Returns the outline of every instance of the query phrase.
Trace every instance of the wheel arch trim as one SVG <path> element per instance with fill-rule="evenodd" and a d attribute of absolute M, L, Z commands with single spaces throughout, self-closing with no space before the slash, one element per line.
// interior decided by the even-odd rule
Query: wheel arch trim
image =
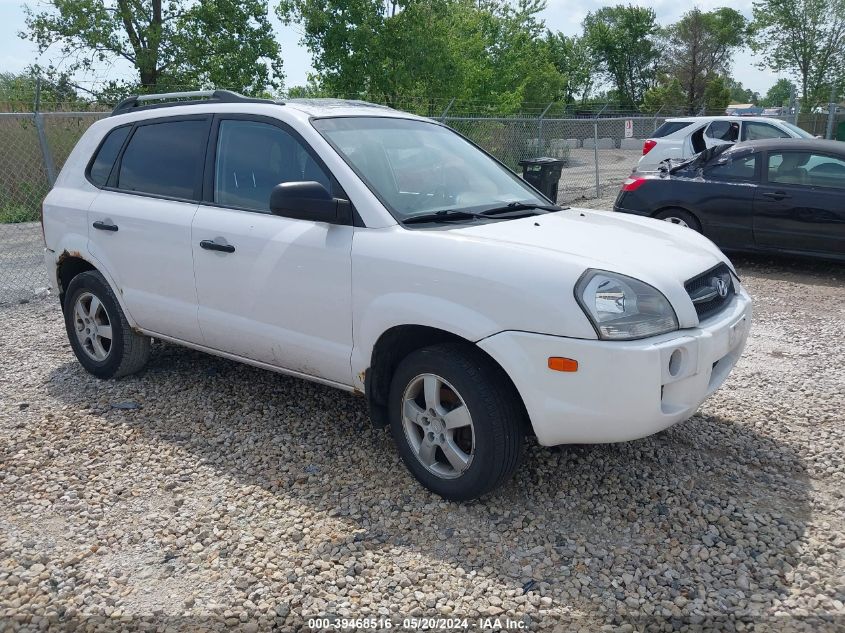
<path fill-rule="evenodd" d="M 383 332 L 372 346 L 370 364 L 359 376 L 363 381 L 364 392 L 368 402 L 374 427 L 384 427 L 389 423 L 387 407 L 387 402 L 390 384 L 395 368 L 401 360 L 414 351 L 433 345 L 449 342 L 473 348 L 492 363 L 509 383 L 524 413 L 525 407 L 523 399 L 514 381 L 500 362 L 476 342 L 450 330 L 419 324 L 408 323 L 394 325 Z"/>

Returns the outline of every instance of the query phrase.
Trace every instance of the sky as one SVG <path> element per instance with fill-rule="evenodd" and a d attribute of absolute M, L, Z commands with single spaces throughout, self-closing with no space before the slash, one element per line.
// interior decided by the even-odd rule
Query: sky
<path fill-rule="evenodd" d="M 61 61 L 59 50 L 48 49 L 40 58 L 34 43 L 18 38 L 18 32 L 25 28 L 22 0 L 0 0 L 0 72 L 16 72 L 35 62 L 46 66 Z M 548 6 L 542 15 L 548 28 L 571 35 L 581 33 L 581 23 L 587 13 L 607 5 L 619 4 L 623 0 L 547 0 Z M 300 43 L 301 33 L 297 25 L 283 26 L 271 11 L 272 20 L 282 47 L 287 86 L 304 85 L 309 72 L 313 72 L 310 55 Z M 695 2 L 688 0 L 628 0 L 624 2 L 653 7 L 661 24 L 668 24 L 674 22 L 696 5 L 705 11 L 721 6 L 730 6 L 751 18 L 752 0 L 699 0 Z M 763 94 L 782 76 L 756 67 L 757 59 L 746 49 L 735 54 L 733 76 L 742 82 L 743 86 Z M 97 80 L 129 78 L 134 75 L 128 63 L 119 63 L 98 68 L 96 74 L 75 78 L 83 84 Z M 40 2 L 32 0 L 29 6 L 38 7 Z"/>

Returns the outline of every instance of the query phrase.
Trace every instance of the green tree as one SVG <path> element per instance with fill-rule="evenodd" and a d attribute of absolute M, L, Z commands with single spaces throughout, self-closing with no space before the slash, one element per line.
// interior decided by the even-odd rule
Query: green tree
<path fill-rule="evenodd" d="M 520 0 L 515 6 L 503 0 L 398 0 L 386 3 L 374 0 L 281 0 L 276 12 L 284 23 L 299 23 L 303 29 L 303 42 L 311 53 L 319 84 L 324 91 L 340 96 L 360 97 L 395 105 L 405 99 L 418 99 L 433 108 L 445 98 L 471 99 L 493 102 L 501 109 L 517 109 L 521 104 L 552 100 L 560 89 L 562 79 L 551 59 L 547 43 L 543 40 L 544 24 L 537 16 L 545 7 L 543 0 Z"/>
<path fill-rule="evenodd" d="M 572 103 L 578 96 L 583 103 L 588 99 L 595 80 L 593 69 L 594 64 L 590 49 L 584 37 L 568 36 L 560 32 L 554 33 L 547 31 L 546 42 L 551 61 L 561 76 L 562 81 L 559 99 L 565 103 Z"/>
<path fill-rule="evenodd" d="M 758 104 L 761 99 L 760 94 L 750 89 L 744 88 L 743 83 L 727 77 L 725 84 L 729 90 L 730 103 L 746 104 L 744 103 Z"/>
<path fill-rule="evenodd" d="M 37 85 L 40 78 L 40 101 L 44 104 L 79 104 L 83 103 L 66 73 L 59 73 L 52 69 L 42 69 L 38 67 L 31 67 L 22 73 L 0 72 L 0 102 L 26 104 L 29 108 L 34 105 L 38 89 Z"/>
<path fill-rule="evenodd" d="M 617 91 L 622 106 L 632 107 L 643 101 L 644 93 L 655 84 L 661 52 L 657 44 L 658 29 L 655 12 L 651 8 L 619 5 L 600 9 L 587 15 L 583 23 L 584 35 L 601 70 Z"/>
<path fill-rule="evenodd" d="M 286 98 L 292 99 L 297 98 L 320 98 L 329 97 L 333 96 L 325 92 L 324 88 L 317 83 L 312 77 L 309 77 L 305 85 L 297 86 L 293 86 L 287 89 L 286 94 Z"/>
<path fill-rule="evenodd" d="M 769 89 L 763 101 L 762 105 L 769 107 L 781 107 L 790 105 L 790 100 L 797 92 L 797 88 L 793 82 L 785 78 L 781 78 Z"/>
<path fill-rule="evenodd" d="M 798 79 L 802 104 L 808 108 L 828 100 L 831 86 L 843 81 L 845 74 L 843 63 L 845 56 L 845 0 L 757 0 L 753 9 L 755 36 L 752 44 L 755 51 L 763 55 L 764 63 L 773 70 L 790 72 Z"/>
<path fill-rule="evenodd" d="M 545 0 L 518 0 L 515 7 L 503 1 L 493 12 L 494 23 L 497 27 L 489 65 L 492 80 L 480 96 L 485 99 L 494 99 L 498 95 L 503 95 L 499 99 L 505 109 L 512 111 L 525 104 L 541 104 L 557 99 L 564 80 L 552 60 L 547 42 L 542 37 L 545 31 L 545 24 L 537 15 L 545 9 Z"/>
<path fill-rule="evenodd" d="M 657 85 L 645 91 L 642 103 L 640 107 L 644 112 L 655 113 L 659 111 L 665 114 L 675 114 L 685 109 L 686 105 L 686 94 L 680 82 L 677 78 L 670 78 L 665 75 L 660 75 Z"/>
<path fill-rule="evenodd" d="M 707 106 L 705 92 L 709 83 L 729 72 L 735 50 L 744 44 L 747 32 L 747 20 L 736 10 L 729 8 L 721 8 L 708 12 L 703 12 L 697 7 L 686 13 L 678 22 L 666 28 L 666 71 L 678 78 L 686 94 L 686 109 L 691 113 L 698 111 L 702 106 Z"/>
<path fill-rule="evenodd" d="M 55 45 L 70 62 L 69 71 L 91 69 L 97 64 L 123 58 L 133 65 L 138 75 L 137 86 L 146 92 L 171 87 L 221 86 L 254 94 L 269 88 L 280 87 L 283 78 L 279 46 L 274 37 L 266 4 L 258 0 L 200 0 L 196 2 L 177 0 L 142 2 L 135 0 L 49 0 L 44 11 L 25 6 L 26 28 L 20 35 L 37 43 L 40 54 Z"/>
<path fill-rule="evenodd" d="M 731 92 L 724 78 L 720 77 L 715 77 L 706 83 L 703 94 L 703 108 L 708 113 L 714 113 L 723 114 L 730 102 L 731 98 Z"/>

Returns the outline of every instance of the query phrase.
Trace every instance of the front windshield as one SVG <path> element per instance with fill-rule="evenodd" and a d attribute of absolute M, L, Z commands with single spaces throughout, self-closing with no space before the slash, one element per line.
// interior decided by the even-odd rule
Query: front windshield
<path fill-rule="evenodd" d="M 313 120 L 313 125 L 333 146 L 398 220 L 445 210 L 479 210 L 506 205 L 513 202 L 543 205 L 550 203 L 523 183 L 521 179 L 448 128 L 429 122 L 408 119 L 381 117 L 339 117 Z"/>
<path fill-rule="evenodd" d="M 794 124 L 782 120 L 782 124 L 797 134 L 802 138 L 815 138 L 813 135 Z"/>

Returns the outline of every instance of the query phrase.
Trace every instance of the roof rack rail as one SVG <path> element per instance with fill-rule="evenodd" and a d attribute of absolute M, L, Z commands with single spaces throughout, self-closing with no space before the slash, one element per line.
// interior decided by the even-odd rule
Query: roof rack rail
<path fill-rule="evenodd" d="M 140 109 L 148 109 L 181 105 L 195 105 L 209 102 L 230 103 L 254 103 L 277 104 L 283 103 L 267 99 L 251 98 L 229 90 L 202 90 L 193 91 L 135 95 L 123 99 L 112 111 L 111 116 L 123 114 Z M 176 100 L 162 103 L 146 103 L 166 100 Z M 186 101 L 178 99 L 192 99 Z"/>

